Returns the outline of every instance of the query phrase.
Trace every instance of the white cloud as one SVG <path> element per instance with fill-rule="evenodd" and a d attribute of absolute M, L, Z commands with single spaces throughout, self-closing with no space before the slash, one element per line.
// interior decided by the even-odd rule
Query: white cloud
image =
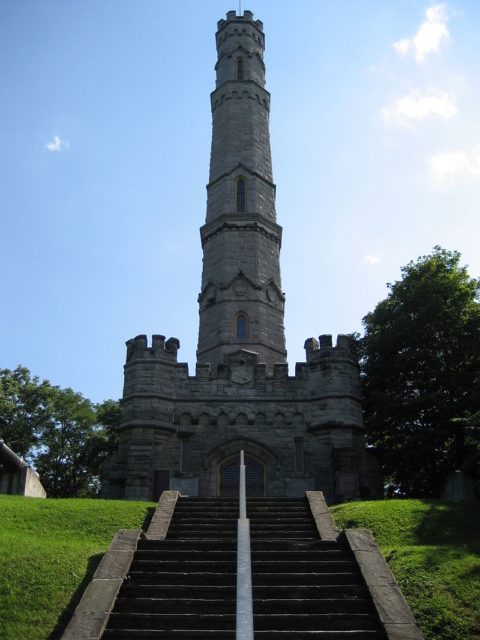
<path fill-rule="evenodd" d="M 428 160 L 428 165 L 429 175 L 433 186 L 440 187 L 448 187 L 452 185 L 461 178 L 472 177 L 476 179 L 480 179 L 480 147 L 469 151 L 463 150 L 459 150 L 440 153 L 433 156 Z"/>
<path fill-rule="evenodd" d="M 430 116 L 437 116 L 447 120 L 457 115 L 457 107 L 454 98 L 447 93 L 432 88 L 428 93 L 422 95 L 419 90 L 415 90 L 397 100 L 391 108 L 385 108 L 381 110 L 382 116 L 387 123 L 394 123 L 408 125 L 415 121 L 422 120 Z"/>
<path fill-rule="evenodd" d="M 403 39 L 394 43 L 393 46 L 398 55 L 402 56 L 402 57 L 407 55 L 411 47 L 412 42 L 408 39 Z"/>
<path fill-rule="evenodd" d="M 363 259 L 363 262 L 368 264 L 371 265 L 379 264 L 380 260 L 378 257 L 370 255 L 366 255 Z"/>
<path fill-rule="evenodd" d="M 417 62 L 421 62 L 431 53 L 438 52 L 442 43 L 451 37 L 446 25 L 447 20 L 446 9 L 446 4 L 439 4 L 428 8 L 425 13 L 426 19 L 419 27 L 414 37 L 410 39 L 406 38 L 399 40 L 392 45 L 399 56 L 406 56 L 410 51 L 414 51 Z"/>
<path fill-rule="evenodd" d="M 59 152 L 64 148 L 69 148 L 69 144 L 68 141 L 63 141 L 58 135 L 54 135 L 54 140 L 46 144 L 46 149 L 51 152 Z"/>

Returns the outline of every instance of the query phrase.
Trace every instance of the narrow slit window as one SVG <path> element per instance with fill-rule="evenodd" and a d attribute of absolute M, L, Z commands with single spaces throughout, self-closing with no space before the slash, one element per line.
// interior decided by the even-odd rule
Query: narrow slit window
<path fill-rule="evenodd" d="M 241 312 L 236 315 L 235 320 L 235 335 L 236 339 L 240 340 L 248 338 L 248 318 L 246 314 Z"/>
<path fill-rule="evenodd" d="M 295 471 L 300 473 L 304 473 L 304 457 L 303 442 L 303 438 L 295 438 Z"/>
<path fill-rule="evenodd" d="M 236 79 L 238 80 L 242 80 L 244 79 L 243 58 L 239 57 L 236 61 Z"/>
<path fill-rule="evenodd" d="M 181 473 L 189 473 L 189 464 L 190 444 L 189 440 L 181 440 L 181 450 L 180 467 Z"/>
<path fill-rule="evenodd" d="M 246 181 L 243 177 L 239 177 L 236 181 L 235 197 L 236 203 L 236 213 L 244 213 L 246 209 Z"/>

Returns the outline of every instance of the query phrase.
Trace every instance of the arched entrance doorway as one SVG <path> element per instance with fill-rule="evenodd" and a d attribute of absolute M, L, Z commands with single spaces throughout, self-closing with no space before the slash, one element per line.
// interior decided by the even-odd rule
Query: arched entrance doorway
<path fill-rule="evenodd" d="M 229 496 L 236 497 L 239 495 L 239 484 L 240 456 L 238 453 L 225 459 L 219 466 L 218 473 L 218 492 L 220 496 L 229 497 Z M 250 497 L 260 497 L 265 495 L 265 466 L 261 461 L 245 452 L 246 482 L 246 494 Z"/>

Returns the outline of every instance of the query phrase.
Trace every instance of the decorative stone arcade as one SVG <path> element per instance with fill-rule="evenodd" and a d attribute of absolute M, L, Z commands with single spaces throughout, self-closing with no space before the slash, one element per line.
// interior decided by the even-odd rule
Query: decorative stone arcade
<path fill-rule="evenodd" d="M 264 41 L 263 24 L 248 10 L 241 16 L 230 10 L 226 20 L 219 20 L 217 35 L 216 87 L 211 96 L 213 129 L 206 220 L 201 229 L 203 268 L 199 305 L 200 323 L 195 376 L 189 375 L 188 365 L 177 361 L 178 339 L 154 335 L 149 347 L 145 334 L 128 341 L 119 449 L 104 466 L 102 489 L 104 497 L 155 500 L 163 489 L 177 489 L 189 495 L 226 495 L 236 489 L 237 473 L 233 458 L 242 448 L 246 453 L 250 495 L 299 496 L 312 489 L 322 490 L 329 500 L 383 495 L 378 466 L 365 449 L 358 362 L 354 344 L 348 336 L 338 336 L 335 347 L 329 334 L 305 341 L 306 363 L 297 363 L 294 376 L 288 376 L 283 319 L 285 298 L 281 288 L 279 260 L 282 230 L 277 223 L 269 135 L 270 94 L 265 90 Z"/>

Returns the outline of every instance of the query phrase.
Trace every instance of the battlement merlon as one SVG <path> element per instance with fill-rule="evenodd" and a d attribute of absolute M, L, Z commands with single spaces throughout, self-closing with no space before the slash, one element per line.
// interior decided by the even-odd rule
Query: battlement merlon
<path fill-rule="evenodd" d="M 263 33 L 263 22 L 260 20 L 253 20 L 254 15 L 252 11 L 246 10 L 243 12 L 243 16 L 237 14 L 236 10 L 232 10 L 227 12 L 226 19 L 220 19 L 217 23 L 217 35 L 227 24 L 231 24 L 233 22 L 240 22 L 238 23 L 250 22 L 257 27 L 258 30 Z"/>
<path fill-rule="evenodd" d="M 152 336 L 152 346 L 148 347 L 147 335 L 141 334 L 126 342 L 127 350 L 126 362 L 128 363 L 133 360 L 152 359 L 167 359 L 175 363 L 177 362 L 177 353 L 180 347 L 180 341 L 176 338 L 172 337 L 165 341 L 165 336 L 156 334 Z"/>
<path fill-rule="evenodd" d="M 307 363 L 317 362 L 325 358 L 334 357 L 344 358 L 358 362 L 358 356 L 356 342 L 353 336 L 345 334 L 338 334 L 337 339 L 336 346 L 333 346 L 331 334 L 324 334 L 319 336 L 318 342 L 315 338 L 310 338 L 306 340 L 304 346 L 306 353 L 306 359 Z"/>

